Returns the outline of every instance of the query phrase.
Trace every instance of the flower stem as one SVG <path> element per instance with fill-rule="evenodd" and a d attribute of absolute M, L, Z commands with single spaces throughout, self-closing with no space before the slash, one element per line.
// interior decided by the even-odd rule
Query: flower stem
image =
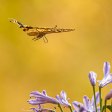
<path fill-rule="evenodd" d="M 69 107 L 70 111 L 73 112 L 72 108 L 71 107 L 70 105 Z"/>
<path fill-rule="evenodd" d="M 63 112 L 62 108 L 60 104 L 58 104 L 59 109 L 60 107 L 61 112 Z"/>
<path fill-rule="evenodd" d="M 95 86 L 93 86 L 93 91 L 94 97 L 94 101 L 96 112 L 97 112 L 97 108 L 96 101 L 95 89 Z"/>
<path fill-rule="evenodd" d="M 105 100 L 105 108 L 104 112 L 106 112 L 106 108 L 107 100 Z"/>
<path fill-rule="evenodd" d="M 111 101 L 111 108 L 112 106 L 112 99 Z M 112 112 L 112 110 L 110 111 Z"/>
<path fill-rule="evenodd" d="M 101 87 L 99 87 L 99 91 L 100 101 L 100 112 L 102 111 L 102 103 L 101 92 Z"/>

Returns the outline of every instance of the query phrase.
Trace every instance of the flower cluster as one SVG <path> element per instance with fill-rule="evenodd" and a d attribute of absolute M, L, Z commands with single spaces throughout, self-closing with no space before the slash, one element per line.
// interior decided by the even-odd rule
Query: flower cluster
<path fill-rule="evenodd" d="M 31 92 L 30 95 L 30 100 L 28 100 L 28 103 L 32 105 L 36 105 L 36 107 L 32 108 L 31 109 L 35 112 L 55 112 L 56 110 L 45 108 L 44 108 L 42 104 L 44 104 L 49 103 L 54 104 L 58 106 L 61 112 L 64 112 L 62 106 L 70 109 L 71 112 L 101 112 L 105 111 L 106 112 L 107 107 L 111 112 L 112 112 L 112 103 L 111 105 L 107 105 L 107 100 L 111 99 L 112 97 L 112 90 L 106 95 L 104 100 L 104 104 L 103 105 L 102 93 L 101 91 L 103 87 L 104 87 L 108 84 L 112 82 L 112 76 L 110 72 L 110 66 L 109 62 L 104 62 L 103 70 L 104 76 L 102 80 L 98 81 L 97 80 L 96 77 L 97 79 L 97 74 L 94 72 L 93 71 L 89 72 L 88 78 L 89 76 L 90 83 L 93 89 L 93 96 L 90 101 L 89 96 L 84 95 L 83 98 L 83 103 L 81 103 L 77 101 L 73 101 L 72 104 L 68 101 L 67 95 L 65 91 L 61 91 L 60 94 L 61 95 L 56 95 L 55 99 L 54 97 L 52 97 L 48 96 L 45 90 L 41 91 L 43 92 L 35 91 Z M 96 92 L 95 87 L 97 82 L 99 83 L 99 90 L 100 91 Z M 73 109 L 72 107 L 73 105 Z"/>

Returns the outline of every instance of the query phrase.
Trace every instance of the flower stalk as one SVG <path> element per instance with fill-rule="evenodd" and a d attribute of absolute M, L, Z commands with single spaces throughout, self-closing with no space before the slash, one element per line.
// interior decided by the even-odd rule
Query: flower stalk
<path fill-rule="evenodd" d="M 107 100 L 105 100 L 105 103 L 104 108 L 105 106 L 104 112 L 106 112 L 107 102 Z"/>
<path fill-rule="evenodd" d="M 93 86 L 93 91 L 94 101 L 96 112 L 97 112 L 97 108 L 96 101 L 95 89 L 95 86 Z"/>
<path fill-rule="evenodd" d="M 99 91 L 100 103 L 100 112 L 102 112 L 102 102 L 101 91 L 101 87 L 99 87 Z"/>
<path fill-rule="evenodd" d="M 111 101 L 111 108 L 112 106 L 112 99 Z M 110 111 L 112 112 L 112 110 Z"/>
<path fill-rule="evenodd" d="M 71 107 L 70 105 L 69 107 L 70 111 L 73 112 L 72 108 Z"/>
<path fill-rule="evenodd" d="M 58 105 L 58 106 L 61 112 L 63 112 L 63 110 L 59 102 Z"/>

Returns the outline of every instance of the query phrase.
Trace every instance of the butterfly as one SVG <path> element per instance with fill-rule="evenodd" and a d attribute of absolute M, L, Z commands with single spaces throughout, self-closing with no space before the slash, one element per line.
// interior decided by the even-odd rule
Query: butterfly
<path fill-rule="evenodd" d="M 26 35 L 33 36 L 35 37 L 31 40 L 35 40 L 35 41 L 42 38 L 44 39 L 44 42 L 48 42 L 48 41 L 45 35 L 48 34 L 55 33 L 68 32 L 76 30 L 74 29 L 65 29 L 57 28 L 57 24 L 55 27 L 51 28 L 44 28 L 34 27 L 26 25 L 23 24 L 15 19 L 11 18 L 10 20 L 9 18 L 9 21 L 18 25 L 19 27 L 20 28 L 25 32 L 28 34 Z"/>

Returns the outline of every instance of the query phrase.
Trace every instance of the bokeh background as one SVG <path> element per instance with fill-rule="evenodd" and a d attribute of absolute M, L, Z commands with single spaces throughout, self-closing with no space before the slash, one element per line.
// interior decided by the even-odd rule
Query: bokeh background
<path fill-rule="evenodd" d="M 108 60 L 112 64 L 112 0 L 0 0 L 0 10 L 1 14 L 0 19 L 0 112 L 22 112 L 28 110 L 31 106 L 26 102 L 29 98 L 29 93 L 34 90 L 42 91 L 44 88 L 48 93 L 48 95 L 53 96 L 60 93 L 61 90 L 65 90 L 71 102 L 75 100 L 82 102 L 83 95 L 88 95 L 90 98 L 92 95 L 92 89 L 90 83 L 88 79 L 88 75 L 89 71 L 95 71 L 98 75 L 98 79 L 102 79 L 103 75 L 103 63 Z M 47 35 L 49 43 L 44 43 L 43 39 L 36 41 L 32 41 L 32 38 L 28 36 L 20 29 L 16 25 L 9 22 L 8 18 L 15 18 L 21 22 L 28 25 L 42 27 L 53 27 L 56 25 L 61 28 L 73 28 L 77 29 L 73 32 Z M 111 89 L 111 85 L 103 89 L 103 97 Z"/>

